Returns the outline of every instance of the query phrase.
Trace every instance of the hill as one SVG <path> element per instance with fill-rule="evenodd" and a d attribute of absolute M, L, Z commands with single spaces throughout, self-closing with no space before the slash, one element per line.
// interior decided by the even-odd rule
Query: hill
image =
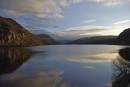
<path fill-rule="evenodd" d="M 94 37 L 90 37 L 80 38 L 80 39 L 69 42 L 68 44 L 115 44 L 115 41 L 117 37 L 115 36 L 92 36 Z"/>
<path fill-rule="evenodd" d="M 42 41 L 46 40 L 48 42 L 46 44 L 50 45 L 53 44 L 54 45 L 55 44 L 59 44 L 59 42 L 54 39 L 50 36 L 46 34 L 39 34 L 36 36 L 38 36 L 42 39 L 44 40 Z"/>
<path fill-rule="evenodd" d="M 126 29 L 122 32 L 121 32 L 117 38 L 117 43 L 120 45 L 130 45 L 130 28 L 129 28 L 127 29 Z"/>
<path fill-rule="evenodd" d="M 38 36 L 33 34 L 19 24 L 14 20 L 9 18 L 1 17 L 0 18 L 0 46 L 30 46 L 39 45 L 48 44 L 52 44 L 54 43 L 50 41 L 50 38 L 42 37 L 42 38 Z"/>

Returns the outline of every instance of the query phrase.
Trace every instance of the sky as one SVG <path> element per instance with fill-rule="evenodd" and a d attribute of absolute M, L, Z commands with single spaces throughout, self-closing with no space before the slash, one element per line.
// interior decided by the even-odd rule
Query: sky
<path fill-rule="evenodd" d="M 94 35 L 117 35 L 125 29 L 130 27 L 130 0 L 0 0 L 0 16 L 8 17 L 12 18 L 16 20 L 25 27 L 29 30 L 37 30 L 41 31 L 41 33 L 45 31 L 51 32 L 62 36 L 68 36 L 75 35 L 79 36 Z"/>

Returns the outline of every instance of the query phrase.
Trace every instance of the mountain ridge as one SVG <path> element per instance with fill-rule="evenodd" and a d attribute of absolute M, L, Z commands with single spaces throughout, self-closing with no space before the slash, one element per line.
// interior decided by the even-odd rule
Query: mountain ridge
<path fill-rule="evenodd" d="M 86 37 L 75 40 L 68 43 L 69 44 L 115 44 L 115 39 L 116 41 L 117 36 L 93 36 L 91 37 Z"/>

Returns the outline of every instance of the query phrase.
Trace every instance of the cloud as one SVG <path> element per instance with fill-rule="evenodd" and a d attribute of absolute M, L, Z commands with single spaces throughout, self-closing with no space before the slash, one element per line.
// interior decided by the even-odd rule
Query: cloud
<path fill-rule="evenodd" d="M 130 4 L 130 0 L 85 0 L 83 1 L 94 3 L 101 5 L 110 7 L 113 6 L 117 6 L 122 5 L 128 3 L 126 4 Z"/>
<path fill-rule="evenodd" d="M 109 27 L 105 26 L 79 26 L 77 27 L 72 27 L 64 30 L 66 31 L 63 31 L 65 36 L 66 35 L 74 35 L 79 36 L 90 35 L 90 36 L 95 34 L 96 35 L 101 34 L 101 32 L 106 31 L 106 28 L 108 31 Z M 100 32 L 100 33 L 99 34 L 99 32 Z"/>
<path fill-rule="evenodd" d="M 38 17 L 43 17 L 44 19 L 44 17 L 48 18 L 53 17 L 60 18 L 63 16 L 61 15 L 62 11 L 61 8 L 57 6 L 55 2 L 52 0 L 19 0 L 21 1 L 17 0 L 2 0 L 0 4 L 0 8 L 2 8 L 8 10 L 9 13 L 13 14 L 16 13 L 14 14 L 19 13 L 17 14 L 31 13 Z"/>
<path fill-rule="evenodd" d="M 22 14 L 22 15 L 30 13 L 35 15 L 34 16 L 42 18 L 48 18 L 55 19 L 59 18 L 60 19 L 64 17 L 63 14 L 62 8 L 63 10 L 63 8 L 72 4 L 76 4 L 81 2 L 81 0 L 1 0 L 0 3 L 0 8 L 1 8 L 8 11 L 8 13 L 12 14 L 13 15 L 17 15 Z"/>
<path fill-rule="evenodd" d="M 115 22 L 110 25 L 106 26 L 100 26 L 90 25 L 82 26 L 72 27 L 65 29 L 61 29 L 63 30 L 65 30 L 57 33 L 57 34 L 61 33 L 61 35 L 66 36 L 76 36 L 74 35 L 79 36 L 89 36 L 104 35 L 119 35 L 119 33 L 120 33 L 125 29 L 129 28 L 130 27 L 129 23 L 130 25 L 130 20 L 122 20 Z M 86 23 L 94 22 L 96 20 L 86 20 Z"/>
<path fill-rule="evenodd" d="M 87 36 L 91 35 L 89 36 L 94 35 L 101 35 L 101 33 L 110 29 L 110 27 L 108 26 L 79 26 L 77 27 L 73 27 L 65 29 L 60 29 L 65 31 L 55 31 L 54 33 L 60 36 L 64 36 L 73 37 L 81 37 L 85 35 Z"/>
<path fill-rule="evenodd" d="M 112 25 L 108 26 L 97 26 L 93 25 L 89 26 L 84 26 L 72 27 L 64 29 L 60 29 L 65 31 L 55 31 L 54 33 L 60 36 L 74 37 L 72 38 L 76 37 L 75 38 L 79 37 L 80 38 L 86 36 L 97 36 L 112 35 L 118 35 L 125 29 L 129 28 L 130 26 L 130 25 L 116 25 L 113 23 Z"/>
<path fill-rule="evenodd" d="M 107 29 L 111 27 L 105 26 L 98 26 L 92 25 L 90 26 L 82 26 L 72 27 L 65 30 L 67 31 L 71 31 L 84 30 L 94 29 L 98 30 L 99 29 L 106 29 L 107 27 Z"/>
<path fill-rule="evenodd" d="M 130 23 L 130 20 L 120 20 L 122 21 L 118 21 L 113 24 L 119 25 L 123 24 Z"/>
<path fill-rule="evenodd" d="M 83 21 L 83 23 L 88 24 L 89 23 L 93 23 L 97 21 L 93 19 L 89 19 L 91 20 L 87 20 Z"/>
<path fill-rule="evenodd" d="M 86 2 L 90 2 L 98 4 L 105 6 L 116 6 L 121 5 L 126 3 L 130 3 L 130 0 L 85 0 Z"/>
<path fill-rule="evenodd" d="M 128 0 L 124 0 L 126 1 L 120 0 L 86 0 L 88 1 L 100 4 L 106 6 L 113 6 L 123 4 L 125 2 L 130 1 Z"/>
<path fill-rule="evenodd" d="M 9 14 L 16 15 L 24 15 L 29 13 L 30 15 L 30 13 L 37 17 L 44 18 L 49 19 L 47 18 L 54 19 L 60 19 L 64 18 L 63 11 L 64 8 L 69 6 L 73 4 L 78 4 L 82 2 L 86 3 L 87 4 L 89 2 L 95 3 L 107 6 L 116 5 L 118 5 L 124 3 L 129 2 L 129 0 L 0 0 L 0 8 L 6 10 Z M 92 21 L 91 19 L 90 23 Z"/>

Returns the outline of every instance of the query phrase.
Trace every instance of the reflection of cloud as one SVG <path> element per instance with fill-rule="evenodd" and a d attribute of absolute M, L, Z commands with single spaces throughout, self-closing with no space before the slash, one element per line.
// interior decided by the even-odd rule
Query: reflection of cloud
<path fill-rule="evenodd" d="M 103 60 L 99 59 L 95 60 L 97 59 L 93 60 L 94 59 L 68 59 L 68 61 L 72 62 L 85 63 L 99 63 L 110 62 L 110 60 L 104 60 L 102 59 Z"/>
<path fill-rule="evenodd" d="M 115 59 L 118 55 L 118 53 L 102 53 L 100 54 L 93 55 L 90 57 L 93 57 L 105 59 L 106 57 L 106 59 L 110 59 L 111 57 L 111 59 Z M 109 56 L 110 58 L 108 58 Z"/>
<path fill-rule="evenodd" d="M 72 57 L 67 59 L 68 61 L 73 62 L 86 63 L 99 63 L 110 62 L 118 56 L 118 53 L 99 53 L 101 54 L 89 55 L 84 55 L 76 57 Z"/>
<path fill-rule="evenodd" d="M 96 68 L 92 66 L 85 66 L 82 68 L 93 70 L 97 69 Z"/>
<path fill-rule="evenodd" d="M 37 71 L 37 70 L 32 72 L 32 71 L 30 71 L 31 73 L 28 72 L 28 71 L 24 71 L 24 73 L 22 72 L 23 73 L 19 72 L 17 72 L 10 74 L 6 74 L 8 75 L 1 76 L 0 81 L 0 85 L 2 82 L 2 87 L 79 87 L 77 86 L 76 86 L 65 81 L 64 81 L 63 77 L 64 71 L 60 70 L 55 68 L 56 69 L 41 71 Z"/>
<path fill-rule="evenodd" d="M 13 87 L 77 87 L 79 86 L 74 86 L 70 84 L 65 82 L 64 80 L 63 82 L 63 77 L 62 77 L 64 73 L 63 71 L 59 70 L 53 70 L 49 71 L 46 71 L 38 72 L 34 74 L 28 74 L 30 75 L 25 74 L 15 73 L 8 75 L 3 76 L 3 84 L 1 85 L 8 86 L 6 85 L 11 85 Z M 0 82 L 1 84 L 1 80 Z M 5 81 L 5 85 L 4 83 Z"/>
<path fill-rule="evenodd" d="M 3 79 L 6 80 L 10 80 L 24 78 L 29 76 L 29 77 L 33 75 L 34 76 L 44 76 L 48 78 L 55 79 L 62 76 L 64 73 L 63 71 L 58 69 L 53 69 L 55 70 L 46 71 L 42 71 L 36 72 L 32 74 L 27 75 L 29 74 L 17 73 L 18 72 L 14 73 L 5 75 Z"/>
<path fill-rule="evenodd" d="M 108 85 L 107 83 L 105 87 L 112 87 L 112 83 L 108 83 Z"/>

